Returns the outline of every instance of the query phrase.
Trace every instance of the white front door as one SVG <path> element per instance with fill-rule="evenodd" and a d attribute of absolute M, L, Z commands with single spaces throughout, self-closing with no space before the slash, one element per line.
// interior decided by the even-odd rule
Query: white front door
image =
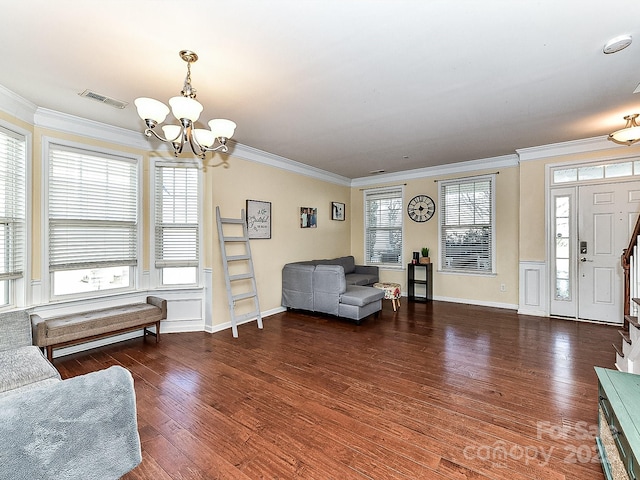
<path fill-rule="evenodd" d="M 620 263 L 621 252 L 627 247 L 640 207 L 640 182 L 621 182 L 613 184 L 586 185 L 554 191 L 552 204 L 554 228 L 552 281 L 553 279 L 551 314 L 591 320 L 619 323 L 623 323 L 623 273 Z"/>

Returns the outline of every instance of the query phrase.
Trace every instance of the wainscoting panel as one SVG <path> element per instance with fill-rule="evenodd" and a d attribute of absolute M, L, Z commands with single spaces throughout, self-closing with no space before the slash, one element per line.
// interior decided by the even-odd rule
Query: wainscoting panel
<path fill-rule="evenodd" d="M 547 270 L 545 262 L 520 262 L 519 269 L 519 304 L 518 313 L 522 314 L 540 316 L 548 316 L 547 283 Z"/>

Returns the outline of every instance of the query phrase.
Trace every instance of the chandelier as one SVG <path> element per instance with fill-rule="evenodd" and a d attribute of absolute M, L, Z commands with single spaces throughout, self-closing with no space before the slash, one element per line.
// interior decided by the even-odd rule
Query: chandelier
<path fill-rule="evenodd" d="M 235 123 L 226 119 L 213 119 L 208 122 L 209 128 L 195 128 L 195 124 L 204 108 L 196 99 L 196 89 L 191 86 L 191 64 L 197 61 L 198 57 L 196 53 L 188 50 L 181 50 L 178 55 L 187 63 L 187 72 L 181 96 L 175 96 L 168 100 L 174 117 L 179 121 L 180 125 L 165 125 L 161 127 L 164 136 L 160 135 L 155 128 L 165 120 L 170 110 L 165 104 L 155 99 L 143 97 L 134 100 L 138 115 L 144 120 L 147 127 L 144 132 L 147 137 L 153 136 L 160 140 L 171 144 L 176 157 L 182 153 L 185 144 L 189 145 L 193 153 L 200 161 L 200 165 L 205 172 L 208 164 L 205 160 L 207 152 L 221 152 L 225 153 L 228 151 L 227 142 L 232 136 L 236 127 Z M 229 167 L 226 158 L 219 163 L 211 166 L 216 167 L 222 165 Z"/>
<path fill-rule="evenodd" d="M 639 141 L 640 141 L 640 126 L 637 124 L 636 119 L 640 114 L 632 114 L 624 117 L 626 121 L 625 127 L 612 133 L 608 137 L 608 139 L 616 143 L 629 146 Z"/>

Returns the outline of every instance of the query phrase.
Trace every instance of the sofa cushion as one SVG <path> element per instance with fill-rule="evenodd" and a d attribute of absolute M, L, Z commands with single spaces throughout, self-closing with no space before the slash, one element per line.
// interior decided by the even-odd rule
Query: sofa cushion
<path fill-rule="evenodd" d="M 17 310 L 15 311 L 10 311 L 0 314 L 0 328 L 2 332 L 0 336 L 0 351 L 12 349 L 23 346 L 28 346 L 32 345 L 31 328 L 31 324 L 27 310 Z"/>
<path fill-rule="evenodd" d="M 332 259 L 312 260 L 317 265 L 339 265 L 343 267 L 345 274 L 349 274 L 355 272 L 355 260 L 353 256 L 345 256 Z"/>
<path fill-rule="evenodd" d="M 345 276 L 345 280 L 348 285 L 358 285 L 360 286 L 371 285 L 379 280 L 377 275 L 361 274 L 356 273 L 352 273 Z"/>
<path fill-rule="evenodd" d="M 355 260 L 353 256 L 344 256 L 346 257 L 341 257 L 337 259 L 340 263 L 339 264 L 343 266 L 346 275 L 351 274 L 356 271 L 355 270 Z"/>
<path fill-rule="evenodd" d="M 0 352 L 0 392 L 5 392 L 23 387 L 30 384 L 53 378 L 60 379 L 60 375 L 50 362 L 48 362 L 38 347 L 32 346 L 25 346 L 13 350 L 9 350 Z"/>
<path fill-rule="evenodd" d="M 312 311 L 314 309 L 313 288 L 313 282 L 312 277 L 315 267 L 312 263 L 297 263 L 287 264 L 283 267 L 282 274 L 282 295 L 281 304 L 286 307 L 298 308 Z"/>
<path fill-rule="evenodd" d="M 384 296 L 384 291 L 376 288 L 370 287 L 352 285 L 348 285 L 345 292 L 340 297 L 340 303 L 350 305 L 362 307 L 378 300 L 381 300 Z"/>

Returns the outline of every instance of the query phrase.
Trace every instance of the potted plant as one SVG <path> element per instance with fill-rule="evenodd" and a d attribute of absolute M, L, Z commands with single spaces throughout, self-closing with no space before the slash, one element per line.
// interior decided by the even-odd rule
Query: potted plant
<path fill-rule="evenodd" d="M 423 247 L 421 250 L 422 257 L 420 258 L 419 263 L 422 264 L 426 264 L 430 263 L 429 250 L 429 248 L 427 247 Z"/>

